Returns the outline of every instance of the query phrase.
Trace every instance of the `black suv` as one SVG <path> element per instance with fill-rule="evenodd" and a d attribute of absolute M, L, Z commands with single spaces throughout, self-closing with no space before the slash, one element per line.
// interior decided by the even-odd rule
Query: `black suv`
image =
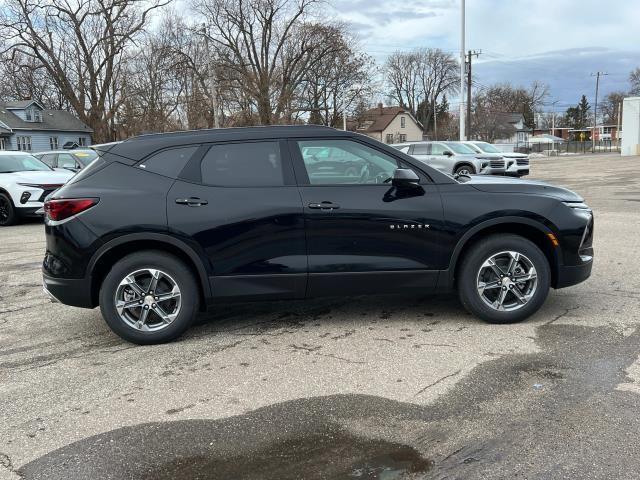
<path fill-rule="evenodd" d="M 72 306 L 95 308 L 98 304 L 107 323 L 120 336 L 135 343 L 157 343 L 174 339 L 186 330 L 198 312 L 223 301 L 309 298 L 323 296 L 446 291 L 457 287 L 462 304 L 472 313 L 488 322 L 503 323 L 523 320 L 541 308 L 550 287 L 561 288 L 581 282 L 591 274 L 592 262 L 593 215 L 581 197 L 571 191 L 539 182 L 491 177 L 451 177 L 366 136 L 324 127 L 296 126 L 208 130 L 143 136 L 102 147 L 97 159 L 45 202 L 47 250 L 43 265 L 45 289 L 53 299 Z M 335 167 L 346 159 L 359 167 L 353 171 Z"/>

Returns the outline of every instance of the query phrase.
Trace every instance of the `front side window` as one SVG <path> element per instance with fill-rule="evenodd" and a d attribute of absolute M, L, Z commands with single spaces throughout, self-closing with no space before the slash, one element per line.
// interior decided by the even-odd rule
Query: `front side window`
<path fill-rule="evenodd" d="M 280 186 L 285 185 L 283 163 L 279 143 L 274 141 L 267 142 L 253 142 L 222 144 L 212 145 L 202 160 L 201 167 L 202 182 L 209 185 L 233 187 L 251 187 Z"/>
<path fill-rule="evenodd" d="M 297 142 L 299 147 L 310 184 L 315 185 L 360 184 L 379 184 L 388 182 L 393 176 L 394 172 L 398 167 L 397 161 L 393 158 L 372 148 L 350 140 L 311 140 Z M 322 156 L 315 155 L 314 151 L 321 147 L 326 154 Z"/>
<path fill-rule="evenodd" d="M 29 136 L 18 136 L 17 138 L 16 136 L 18 150 L 23 151 L 31 151 L 31 137 Z"/>
<path fill-rule="evenodd" d="M 445 151 L 449 151 L 448 150 L 443 144 L 437 143 L 431 145 L 431 154 L 434 155 L 444 155 Z"/>
<path fill-rule="evenodd" d="M 77 168 L 77 164 L 75 158 L 70 154 L 63 153 L 58 155 L 58 162 L 57 164 L 58 168 L 68 168 L 72 169 Z"/>

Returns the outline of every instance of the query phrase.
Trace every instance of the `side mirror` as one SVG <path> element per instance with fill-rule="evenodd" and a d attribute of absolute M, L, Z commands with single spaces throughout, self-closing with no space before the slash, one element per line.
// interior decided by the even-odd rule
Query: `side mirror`
<path fill-rule="evenodd" d="M 453 153 L 450 151 L 446 150 L 442 153 L 446 156 L 449 157 L 453 156 Z"/>
<path fill-rule="evenodd" d="M 419 185 L 420 178 L 412 169 L 399 168 L 394 171 L 394 175 L 392 181 L 392 185 L 399 188 L 406 187 L 410 187 Z"/>

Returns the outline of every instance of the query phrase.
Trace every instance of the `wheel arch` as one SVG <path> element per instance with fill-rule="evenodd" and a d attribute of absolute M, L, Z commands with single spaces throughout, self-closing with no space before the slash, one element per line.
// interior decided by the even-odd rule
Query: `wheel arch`
<path fill-rule="evenodd" d="M 112 265 L 127 255 L 141 250 L 159 250 L 175 256 L 184 262 L 194 274 L 199 287 L 200 302 L 201 308 L 205 307 L 206 301 L 211 295 L 208 272 L 205 268 L 202 257 L 191 247 L 184 242 L 171 236 L 157 233 L 143 233 L 126 235 L 110 241 L 103 245 L 93 256 L 88 267 L 91 277 L 91 298 L 93 304 L 97 306 L 100 287 Z"/>
<path fill-rule="evenodd" d="M 488 220 L 477 225 L 465 233 L 454 248 L 448 271 L 448 286 L 455 286 L 458 271 L 465 255 L 475 243 L 481 239 L 493 234 L 513 234 L 526 238 L 538 246 L 548 260 L 552 275 L 552 287 L 557 284 L 559 266 L 561 262 L 561 252 L 559 247 L 554 246 L 548 235 L 554 233 L 549 227 L 538 221 L 532 219 L 517 217 L 502 217 L 498 219 Z"/>
<path fill-rule="evenodd" d="M 459 167 L 463 166 L 467 166 L 472 168 L 473 172 L 477 174 L 478 172 L 478 168 L 471 162 L 467 160 L 462 160 L 454 164 L 453 170 L 453 174 Z"/>

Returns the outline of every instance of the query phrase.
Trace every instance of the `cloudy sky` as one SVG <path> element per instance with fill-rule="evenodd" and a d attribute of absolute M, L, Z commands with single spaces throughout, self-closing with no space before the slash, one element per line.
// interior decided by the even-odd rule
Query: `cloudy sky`
<path fill-rule="evenodd" d="M 640 0 L 467 0 L 467 49 L 483 50 L 474 70 L 474 80 L 482 85 L 503 81 L 526 85 L 533 80 L 543 81 L 551 87 L 551 100 L 558 100 L 558 109 L 564 110 L 568 104 L 577 103 L 581 94 L 585 94 L 592 100 L 595 82 L 590 74 L 599 70 L 610 74 L 601 81 L 602 94 L 614 90 L 628 90 L 627 78 L 630 70 L 640 65 Z M 350 23 L 358 36 L 363 48 L 382 64 L 387 54 L 399 49 L 410 49 L 416 47 L 438 47 L 458 55 L 460 31 L 460 0 L 331 0 L 334 18 Z"/>

